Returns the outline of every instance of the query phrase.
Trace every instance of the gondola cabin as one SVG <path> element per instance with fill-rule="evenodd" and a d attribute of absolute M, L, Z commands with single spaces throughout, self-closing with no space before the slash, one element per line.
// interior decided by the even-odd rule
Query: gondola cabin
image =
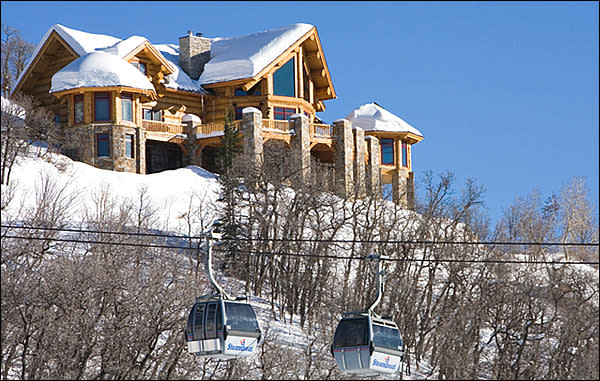
<path fill-rule="evenodd" d="M 376 317 L 367 312 L 345 314 L 336 329 L 331 351 L 340 370 L 357 375 L 374 376 L 383 373 L 392 373 L 399 372 L 404 352 L 403 343 L 398 327 L 391 319 Z"/>
<path fill-rule="evenodd" d="M 189 314 L 185 332 L 188 352 L 200 356 L 225 360 L 249 356 L 255 352 L 261 337 L 261 332 L 256 315 L 251 305 L 238 300 L 226 300 L 222 299 L 202 300 L 197 300 Z"/>

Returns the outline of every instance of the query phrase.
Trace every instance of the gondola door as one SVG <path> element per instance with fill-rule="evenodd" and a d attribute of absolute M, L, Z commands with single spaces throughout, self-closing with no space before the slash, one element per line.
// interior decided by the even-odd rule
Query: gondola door
<path fill-rule="evenodd" d="M 218 301 L 206 303 L 204 328 L 205 328 L 204 352 L 208 354 L 213 353 L 222 353 L 223 343 L 223 329 L 221 305 Z"/>

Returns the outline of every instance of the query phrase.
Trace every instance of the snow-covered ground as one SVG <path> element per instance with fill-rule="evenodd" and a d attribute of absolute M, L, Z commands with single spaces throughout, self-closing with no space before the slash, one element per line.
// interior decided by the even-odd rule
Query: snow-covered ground
<path fill-rule="evenodd" d="M 11 187 L 14 187 L 14 198 L 2 212 L 2 224 L 19 221 L 19 212 L 36 206 L 39 192 L 45 182 L 52 181 L 64 192 L 66 198 L 73 197 L 74 202 L 70 205 L 70 213 L 73 227 L 81 227 L 86 219 L 86 214 L 93 209 L 100 193 L 109 192 L 114 200 L 133 200 L 140 197 L 140 193 L 143 189 L 153 207 L 159 210 L 155 231 L 171 234 L 189 234 L 190 217 L 195 211 L 202 210 L 204 223 L 216 219 L 220 189 L 217 176 L 199 167 L 193 166 L 147 175 L 102 170 L 60 155 L 46 153 L 40 156 L 44 147 L 33 147 L 27 156 L 18 158 L 11 174 Z M 257 313 L 262 330 L 284 347 L 292 351 L 303 351 L 309 343 L 310 336 L 300 325 L 300 317 L 287 315 L 281 316 L 276 303 L 274 312 L 270 301 L 262 297 L 251 296 L 249 300 Z M 243 286 L 241 282 L 217 271 L 216 276 L 227 290 L 241 290 L 230 294 L 238 296 L 242 294 Z M 409 376 L 403 375 L 403 379 L 423 379 L 427 373 L 427 364 L 421 363 L 419 372 L 413 371 Z M 396 378 L 400 376 L 381 376 L 382 379 Z M 7 192 L 6 187 L 3 191 L 3 198 Z"/>

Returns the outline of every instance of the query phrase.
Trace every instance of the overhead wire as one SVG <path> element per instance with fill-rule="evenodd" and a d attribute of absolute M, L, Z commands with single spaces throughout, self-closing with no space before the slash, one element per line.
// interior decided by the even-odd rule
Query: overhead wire
<path fill-rule="evenodd" d="M 483 263 L 506 264 L 535 264 L 590 265 L 598 265 L 600 262 L 596 261 L 550 261 L 508 260 L 476 259 L 455 259 L 433 258 L 386 258 L 381 260 L 396 262 L 435 262 L 458 263 Z M 1 238 L 16 239 L 37 240 L 73 243 L 82 243 L 104 245 L 124 246 L 137 247 L 201 251 L 199 244 L 195 247 L 185 246 L 164 245 L 152 243 L 126 242 L 117 242 L 79 239 L 36 237 L 12 235 L 6 235 Z M 330 259 L 363 260 L 367 260 L 367 258 L 361 257 L 321 254 L 299 253 L 295 253 L 287 251 L 277 251 L 279 252 L 235 249 L 235 253 L 250 255 L 261 255 L 307 257 Z M 213 251 L 228 252 L 230 250 L 215 247 Z"/>
<path fill-rule="evenodd" d="M 433 244 L 456 245 L 506 245 L 529 246 L 599 246 L 598 242 L 521 242 L 499 241 L 455 241 L 415 240 L 372 240 L 354 239 L 350 240 L 336 239 L 295 238 L 250 238 L 246 237 L 238 238 L 230 238 L 224 237 L 220 240 L 247 241 L 253 241 L 294 242 L 314 242 L 337 243 L 364 243 L 387 244 Z M 192 236 L 172 234 L 133 232 L 111 231 L 83 229 L 46 227 L 36 226 L 2 225 L 3 228 L 43 230 L 51 231 L 72 232 L 99 234 L 126 235 L 130 235 L 154 237 L 190 239 L 204 239 L 204 236 Z"/>

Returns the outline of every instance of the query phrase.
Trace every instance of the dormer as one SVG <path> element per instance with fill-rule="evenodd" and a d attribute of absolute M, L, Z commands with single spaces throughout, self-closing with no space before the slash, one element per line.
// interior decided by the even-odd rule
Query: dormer
<path fill-rule="evenodd" d="M 123 56 L 124 59 L 135 67 L 143 74 L 148 77 L 156 88 L 159 88 L 164 82 L 166 76 L 173 74 L 176 70 L 152 44 L 145 39 L 141 43 L 134 48 L 128 53 Z M 136 37 L 135 36 L 123 41 L 123 44 Z"/>

